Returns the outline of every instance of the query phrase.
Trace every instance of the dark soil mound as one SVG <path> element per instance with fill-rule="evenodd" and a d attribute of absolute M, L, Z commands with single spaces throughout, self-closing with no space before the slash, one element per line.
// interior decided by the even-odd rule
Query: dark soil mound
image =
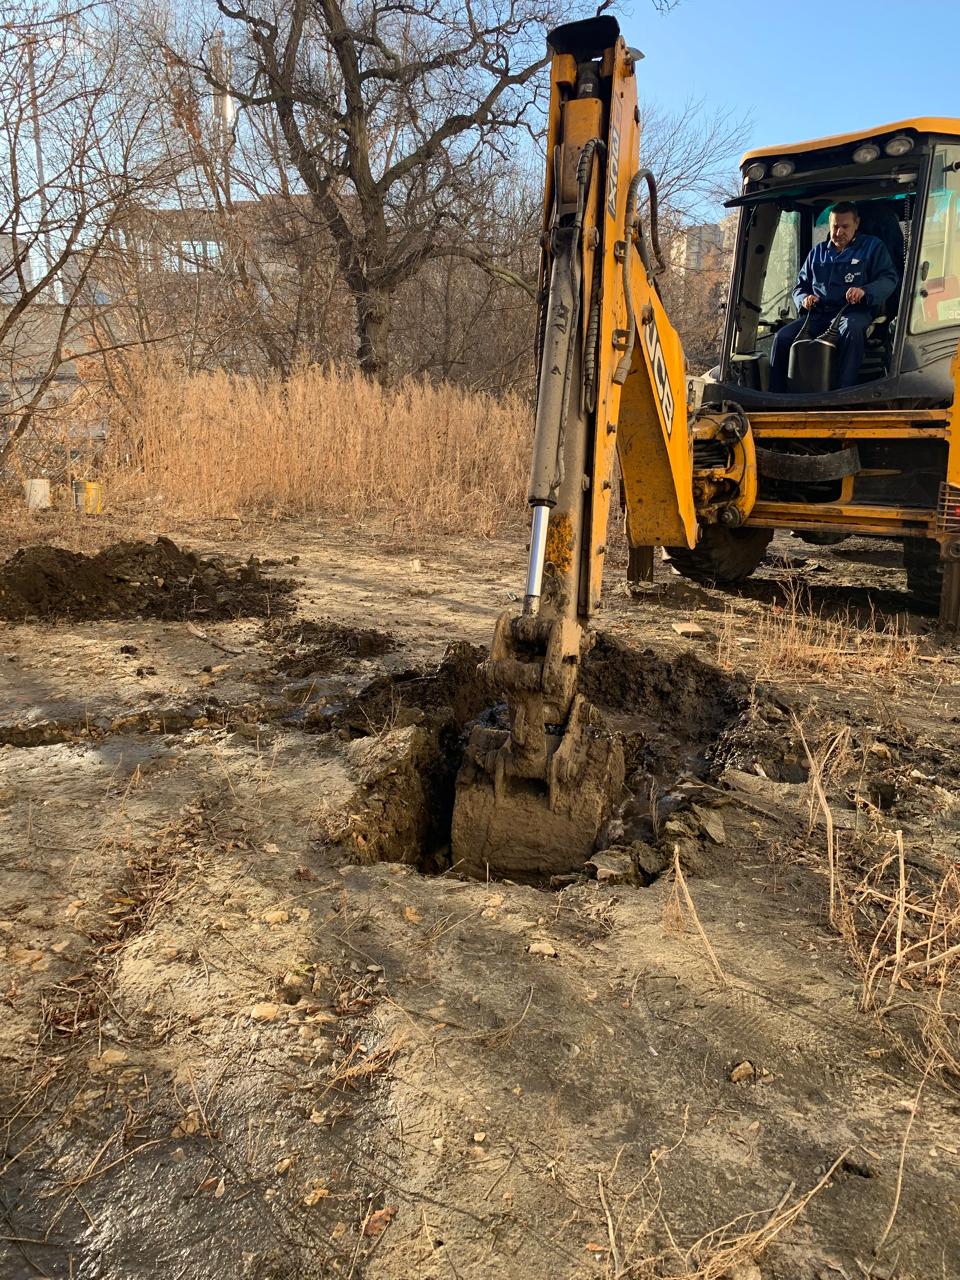
<path fill-rule="evenodd" d="M 153 543 L 138 541 L 116 543 L 91 557 L 46 545 L 21 549 L 0 568 L 0 618 L 15 622 L 30 617 L 77 620 L 139 616 L 169 620 L 191 618 L 213 620 L 246 616 L 266 616 L 289 611 L 290 581 L 264 577 L 254 559 L 239 568 L 229 568 L 218 558 L 204 559 L 161 536 Z"/>
<path fill-rule="evenodd" d="M 276 630 L 276 642 L 291 648 L 277 661 L 277 670 L 292 679 L 301 679 L 317 674 L 325 674 L 341 665 L 343 660 L 379 657 L 395 649 L 396 641 L 390 636 L 373 628 L 355 628 L 324 619 L 320 623 L 307 621 L 301 623 L 285 624 Z"/>
<path fill-rule="evenodd" d="M 652 725 L 696 742 L 713 737 L 741 712 L 749 699 L 749 686 L 743 678 L 728 675 L 687 651 L 674 658 L 666 658 L 649 648 L 640 650 L 624 646 L 607 633 L 600 632 L 581 666 L 579 690 L 598 707 L 616 713 L 634 713 L 649 719 Z"/>
<path fill-rule="evenodd" d="M 455 642 L 449 645 L 440 665 L 432 671 L 414 670 L 378 677 L 344 707 L 335 721 L 328 721 L 326 727 L 340 727 L 360 735 L 374 734 L 397 722 L 403 711 L 417 710 L 434 716 L 438 713 L 451 713 L 455 724 L 461 727 L 484 712 L 490 702 L 490 694 L 478 671 L 478 666 L 487 656 L 487 649 L 465 642 Z"/>

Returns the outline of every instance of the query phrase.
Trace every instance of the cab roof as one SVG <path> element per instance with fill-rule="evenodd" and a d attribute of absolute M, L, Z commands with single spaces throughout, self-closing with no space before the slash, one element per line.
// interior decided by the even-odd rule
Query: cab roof
<path fill-rule="evenodd" d="M 775 156 L 789 156 L 871 139 L 885 134 L 908 130 L 924 134 L 960 136 L 960 118 L 920 117 L 878 126 L 872 129 L 858 130 L 854 132 L 777 146 L 754 149 L 745 153 L 741 161 L 741 167 L 750 161 Z"/>

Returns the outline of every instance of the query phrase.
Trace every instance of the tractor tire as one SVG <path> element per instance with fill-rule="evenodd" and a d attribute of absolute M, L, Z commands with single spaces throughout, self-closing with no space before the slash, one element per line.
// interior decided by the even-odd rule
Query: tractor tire
<path fill-rule="evenodd" d="M 693 549 L 674 547 L 665 548 L 671 563 L 681 575 L 696 582 L 711 585 L 734 585 L 747 579 L 764 559 L 767 547 L 773 536 L 773 531 L 766 529 L 731 529 L 718 525 L 707 525 L 702 528 L 697 546 Z"/>
<path fill-rule="evenodd" d="M 910 538 L 903 541 L 903 560 L 906 573 L 908 590 L 916 602 L 925 611 L 939 611 L 943 584 L 944 569 L 939 544 L 932 539 Z"/>

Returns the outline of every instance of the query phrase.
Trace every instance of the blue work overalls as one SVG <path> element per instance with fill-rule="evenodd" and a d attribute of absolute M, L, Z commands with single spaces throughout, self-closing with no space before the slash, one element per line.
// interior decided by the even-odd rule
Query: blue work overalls
<path fill-rule="evenodd" d="M 810 315 L 810 325 L 805 336 L 813 338 L 822 334 L 845 304 L 847 289 L 857 287 L 865 289 L 864 303 L 848 306 L 839 323 L 839 374 L 837 387 L 855 386 L 863 358 L 866 332 L 876 310 L 889 296 L 899 283 L 899 277 L 886 246 L 876 237 L 859 232 L 843 250 L 836 250 L 828 239 L 812 248 L 801 270 L 793 296 L 800 312 L 799 318 L 779 329 L 775 335 L 770 355 L 770 391 L 786 391 L 790 348 Z M 803 299 L 813 293 L 819 300 L 811 315 L 802 306 Z"/>

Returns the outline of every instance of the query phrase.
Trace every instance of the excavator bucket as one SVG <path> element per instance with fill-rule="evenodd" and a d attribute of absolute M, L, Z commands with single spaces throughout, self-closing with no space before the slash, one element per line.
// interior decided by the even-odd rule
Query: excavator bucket
<path fill-rule="evenodd" d="M 478 727 L 471 734 L 458 777 L 452 833 L 456 869 L 481 879 L 493 874 L 526 880 L 539 880 L 581 869 L 593 850 L 598 835 L 623 787 L 624 773 L 623 745 L 604 728 L 597 711 L 578 695 L 562 736 L 546 735 L 550 761 L 547 780 L 521 776 L 513 765 L 510 732 Z"/>
<path fill-rule="evenodd" d="M 602 826 L 619 797 L 625 776 L 622 742 L 607 729 L 598 711 L 575 689 L 582 647 L 590 641 L 575 621 L 503 614 L 497 622 L 490 657 L 480 670 L 493 694 L 505 699 L 510 729 L 477 724 L 470 735 L 457 781 L 452 830 L 452 849 L 456 869 L 483 879 L 491 874 L 535 881 L 581 868 L 592 851 Z"/>
<path fill-rule="evenodd" d="M 633 144 L 634 113 L 624 105 L 625 95 L 633 93 L 631 57 L 612 18 L 561 27 L 548 38 L 553 55 L 538 332 L 538 395 L 528 497 L 532 514 L 528 570 L 522 613 L 500 617 L 484 673 L 495 702 L 506 706 L 510 727 L 479 726 L 472 732 L 458 777 L 452 829 L 454 867 L 480 878 L 492 874 L 536 880 L 581 869 L 623 787 L 623 747 L 576 688 L 582 649 L 589 643 L 588 620 L 598 601 L 613 455 L 613 367 L 626 349 L 612 306 L 603 304 L 604 277 L 612 298 L 622 269 L 612 244 L 626 217 L 627 194 L 614 180 L 620 147 Z M 610 122 L 610 102 L 616 98 L 617 120 Z M 617 159 L 607 160 L 612 143 Z"/>

